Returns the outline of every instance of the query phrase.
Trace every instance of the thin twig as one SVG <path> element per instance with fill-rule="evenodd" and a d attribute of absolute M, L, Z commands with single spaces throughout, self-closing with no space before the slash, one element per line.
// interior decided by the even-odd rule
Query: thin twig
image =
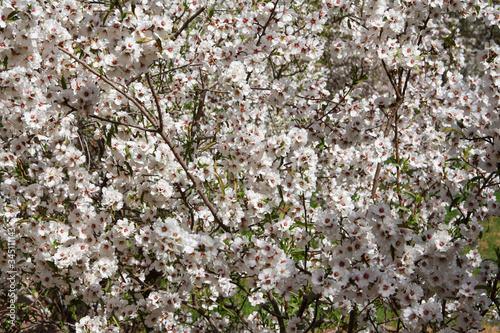
<path fill-rule="evenodd" d="M 267 21 L 263 27 L 262 33 L 260 35 L 256 44 L 257 48 L 260 45 L 261 39 L 265 34 L 266 32 L 266 30 L 274 16 L 275 12 L 276 9 L 279 2 L 279 0 L 275 2 L 275 4 Z"/>
<path fill-rule="evenodd" d="M 191 21 L 192 21 L 203 12 L 206 8 L 204 5 L 203 7 L 199 8 L 195 13 L 186 20 L 179 30 L 174 34 L 173 39 L 174 40 L 186 29 Z"/>
<path fill-rule="evenodd" d="M 399 90 L 397 85 L 394 81 L 392 76 L 386 65 L 384 60 L 382 60 L 382 63 L 385 71 L 395 92 L 396 92 L 397 98 L 401 98 L 402 97 Z"/>
<path fill-rule="evenodd" d="M 146 78 L 151 91 L 155 102 L 158 113 L 159 126 L 158 130 L 163 131 L 163 118 L 160 105 L 159 104 L 159 100 L 154 88 L 153 83 L 152 85 L 151 79 L 149 73 L 146 73 Z"/>
<path fill-rule="evenodd" d="M 329 111 L 324 113 L 318 120 L 311 122 L 307 127 L 306 125 L 306 129 L 310 128 L 314 123 L 322 121 L 323 119 L 324 118 L 331 114 L 336 113 L 339 106 L 344 102 L 348 95 L 352 92 L 353 88 L 353 86 L 351 86 L 348 91 L 344 94 L 340 100 L 341 101 L 335 102 L 331 100 L 324 100 L 327 102 L 336 103 L 334 107 L 330 110 Z M 299 96 L 298 97 L 304 98 L 306 97 Z"/>
<path fill-rule="evenodd" d="M 194 216 L 193 209 L 188 202 L 187 198 L 185 194 L 178 183 L 175 184 L 180 194 L 181 194 L 181 198 L 182 200 L 189 210 L 189 212 L 191 219 L 191 225 L 190 227 L 192 231 L 194 228 L 194 223 L 195 221 Z"/>
<path fill-rule="evenodd" d="M 89 117 L 97 119 L 102 121 L 124 126 L 131 127 L 144 131 L 149 132 L 155 133 L 158 131 L 154 128 L 146 128 L 141 126 L 135 125 L 129 123 L 116 121 L 114 120 L 108 119 L 94 115 L 90 115 Z"/>
<path fill-rule="evenodd" d="M 189 67 L 195 67 L 202 66 L 202 64 L 200 63 L 193 63 L 195 64 L 190 63 L 185 65 L 184 65 L 169 69 L 164 72 L 159 73 L 151 75 L 151 76 L 155 77 L 156 76 L 166 75 L 165 74 L 184 68 Z"/>
<path fill-rule="evenodd" d="M 219 332 L 217 325 L 212 317 L 208 315 L 206 311 L 198 305 L 198 301 L 196 297 L 196 295 L 192 294 L 192 298 L 193 304 L 191 304 L 183 300 L 183 304 L 199 313 L 202 316 L 208 321 L 211 327 L 214 332 Z"/>
<path fill-rule="evenodd" d="M 125 97 L 135 105 L 143 114 L 154 127 L 156 127 L 155 122 L 148 112 L 140 102 L 135 98 L 128 93 L 118 87 L 118 84 L 112 81 L 105 76 L 101 74 L 97 71 L 89 66 L 88 64 L 81 60 L 77 57 L 66 50 L 60 47 L 58 47 L 60 51 L 66 54 L 72 58 L 86 69 L 92 73 L 105 82 Z"/>
<path fill-rule="evenodd" d="M 213 205 L 208 199 L 205 194 L 201 190 L 201 185 L 200 181 L 191 174 L 186 164 L 181 156 L 178 152 L 173 144 L 169 138 L 162 132 L 158 132 L 159 134 L 164 140 L 174 155 L 174 156 L 186 173 L 188 177 L 195 185 L 197 192 L 200 196 L 205 204 L 211 212 L 217 224 L 226 232 L 231 232 L 231 229 L 225 225 L 222 221 Z"/>
<path fill-rule="evenodd" d="M 397 112 L 399 108 L 403 102 L 403 99 L 397 99 L 394 106 L 388 121 L 386 125 L 386 128 L 384 132 L 384 137 L 386 137 L 390 134 L 391 126 L 392 123 L 397 114 Z M 379 177 L 382 165 L 382 161 L 377 164 L 377 167 L 374 178 L 372 189 L 372 198 L 375 199 L 379 181 Z"/>

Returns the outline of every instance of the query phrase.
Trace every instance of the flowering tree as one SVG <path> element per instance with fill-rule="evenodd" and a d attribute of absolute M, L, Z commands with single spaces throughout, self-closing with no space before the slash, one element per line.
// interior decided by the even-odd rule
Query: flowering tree
<path fill-rule="evenodd" d="M 499 263 L 482 259 L 476 248 L 483 229 L 481 221 L 500 212 L 496 196 L 500 173 L 500 8 L 498 2 L 441 0 L 212 1 L 84 0 L 3 0 L 1 4 L 0 145 L 2 284 L 7 286 L 9 266 L 15 262 L 18 292 L 29 292 L 39 315 L 18 301 L 15 319 L 5 321 L 4 327 L 13 331 L 31 323 L 59 326 L 61 330 L 83 332 L 304 332 L 334 329 L 356 332 L 405 331 L 476 332 L 485 319 L 498 319 Z M 15 229 L 15 260 L 7 249 Z M 11 294 L 6 286 L 2 301 L 8 306 Z"/>

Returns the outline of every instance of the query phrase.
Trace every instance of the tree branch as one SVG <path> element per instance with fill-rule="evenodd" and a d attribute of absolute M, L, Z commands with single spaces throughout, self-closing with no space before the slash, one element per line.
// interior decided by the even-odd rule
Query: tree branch
<path fill-rule="evenodd" d="M 261 41 L 261 39 L 265 34 L 266 30 L 274 16 L 275 12 L 276 9 L 279 2 L 279 0 L 277 0 L 275 4 L 267 21 L 263 27 L 263 30 L 258 39 L 256 46 L 259 46 Z"/>
<path fill-rule="evenodd" d="M 133 103 L 156 129 L 155 133 L 158 133 L 169 147 L 178 162 L 186 173 L 188 177 L 196 187 L 197 192 L 211 212 L 217 224 L 226 232 L 231 232 L 230 228 L 224 225 L 215 208 L 201 189 L 201 184 L 199 180 L 190 173 L 188 167 L 183 159 L 176 149 L 175 146 L 162 130 L 164 129 L 157 126 L 156 122 L 145 107 L 135 98 L 121 89 L 112 81 L 92 68 L 84 62 L 69 52 L 59 47 L 59 49 L 79 63 L 86 69 L 101 79 Z M 158 108 L 158 113 L 162 112 Z M 158 103 L 156 107 L 159 107 Z"/>
<path fill-rule="evenodd" d="M 268 291 L 268 293 L 267 294 L 275 313 L 278 314 L 277 318 L 280 329 L 280 333 L 284 333 L 286 332 L 286 328 L 281 311 L 278 304 L 274 298 L 272 291 Z"/>
<path fill-rule="evenodd" d="M 174 40 L 184 31 L 193 20 L 203 12 L 206 8 L 204 5 L 203 7 L 199 8 L 195 13 L 186 20 L 179 30 L 174 34 L 173 39 Z"/>
<path fill-rule="evenodd" d="M 403 98 L 399 99 L 400 98 L 397 98 L 390 116 L 389 117 L 386 127 L 384 131 L 384 137 L 386 137 L 390 134 L 391 126 L 392 123 L 396 117 L 399 108 L 403 102 Z M 377 163 L 377 167 L 374 178 L 372 189 L 372 198 L 374 199 L 376 198 L 376 194 L 379 183 L 379 177 L 381 169 L 382 163 L 382 162 Z"/>
<path fill-rule="evenodd" d="M 163 117 L 159 103 L 159 100 L 156 93 L 150 77 L 149 73 L 146 73 L 146 77 L 147 81 L 152 93 L 158 113 L 159 126 L 158 130 L 163 131 Z"/>
<path fill-rule="evenodd" d="M 114 89 L 125 97 L 135 105 L 148 120 L 154 127 L 157 127 L 154 120 L 142 104 L 135 98 L 128 93 L 118 87 L 118 84 L 112 81 L 105 76 L 101 74 L 97 71 L 89 66 L 88 64 L 81 60 L 77 57 L 66 50 L 58 46 L 58 49 L 69 56 L 74 60 L 80 64 L 86 69 L 108 84 Z"/>
<path fill-rule="evenodd" d="M 196 297 L 196 295 L 192 294 L 192 298 L 193 304 L 191 304 L 183 300 L 183 304 L 199 313 L 202 316 L 208 321 L 212 329 L 212 331 L 218 333 L 219 331 L 217 327 L 217 325 L 212 317 L 208 315 L 206 311 L 198 305 L 198 301 Z"/>
<path fill-rule="evenodd" d="M 152 129 L 150 128 L 146 128 L 141 126 L 135 125 L 129 123 L 121 122 L 109 119 L 108 119 L 94 115 L 90 115 L 89 117 L 100 120 L 106 122 L 113 123 L 113 124 L 125 126 L 135 128 L 143 131 L 155 133 L 158 131 L 154 128 Z"/>

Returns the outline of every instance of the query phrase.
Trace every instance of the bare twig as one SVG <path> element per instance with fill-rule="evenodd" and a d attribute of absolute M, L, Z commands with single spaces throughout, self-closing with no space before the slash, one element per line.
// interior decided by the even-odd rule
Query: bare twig
<path fill-rule="evenodd" d="M 185 192 L 183 192 L 179 184 L 177 183 L 175 184 L 178 190 L 181 195 L 181 198 L 182 200 L 189 210 L 189 212 L 191 219 L 191 230 L 195 229 L 194 228 L 194 224 L 195 220 L 194 217 L 193 208 L 189 205 Z"/>
<path fill-rule="evenodd" d="M 152 93 L 153 97 L 155 101 L 156 107 L 158 112 L 159 128 L 157 128 L 161 131 L 163 131 L 163 116 L 161 110 L 161 108 L 159 104 L 159 100 L 154 88 L 153 83 L 152 85 L 151 79 L 149 73 L 146 73 L 146 77 L 147 81 Z"/>
<path fill-rule="evenodd" d="M 196 311 L 208 321 L 214 333 L 215 332 L 219 332 L 217 325 L 214 320 L 203 308 L 199 306 L 198 301 L 196 297 L 196 295 L 192 294 L 192 300 L 193 304 L 191 304 L 183 300 L 183 304 L 188 307 Z"/>
<path fill-rule="evenodd" d="M 384 60 L 382 60 L 382 63 L 385 71 L 395 92 L 397 96 L 397 98 L 401 98 L 402 97 L 399 90 L 398 85 L 394 81 L 392 76 L 386 65 Z"/>
<path fill-rule="evenodd" d="M 90 115 L 89 117 L 100 120 L 106 122 L 113 123 L 113 124 L 125 126 L 135 128 L 144 131 L 148 132 L 152 132 L 154 133 L 158 131 L 154 128 L 146 128 L 141 126 L 135 125 L 129 123 L 116 121 L 114 120 L 108 119 L 94 115 Z"/>
<path fill-rule="evenodd" d="M 177 39 L 178 36 L 187 28 L 191 21 L 192 21 L 203 12 L 206 8 L 204 5 L 203 7 L 199 8 L 193 15 L 189 17 L 174 35 L 173 38 L 173 40 Z"/>
<path fill-rule="evenodd" d="M 267 27 L 268 27 L 271 21 L 274 17 L 275 13 L 275 11 L 279 2 L 279 1 L 280 0 L 276 1 L 269 17 L 267 21 L 263 27 L 262 33 L 260 35 L 256 44 L 256 46 L 259 46 L 261 41 L 261 38 L 265 35 Z"/>
<path fill-rule="evenodd" d="M 149 76 L 154 76 L 152 77 L 164 75 L 171 72 L 184 68 L 189 67 L 197 67 L 203 65 L 200 63 L 190 63 L 185 65 L 184 65 L 169 69 L 164 72 L 159 73 L 151 75 Z"/>
<path fill-rule="evenodd" d="M 339 106 L 344 102 L 348 95 L 352 92 L 354 86 L 350 86 L 348 91 L 344 94 L 338 102 L 334 102 L 333 100 L 328 100 L 326 99 L 323 101 L 331 103 L 335 103 L 335 105 L 332 109 L 327 112 L 326 112 L 318 119 L 312 122 L 307 126 L 306 125 L 306 129 L 310 128 L 315 122 L 319 122 L 329 115 L 337 112 Z M 303 96 L 299 96 L 297 97 L 309 99 L 311 98 L 301 97 Z M 322 99 L 311 99 L 314 100 L 324 100 Z"/>
<path fill-rule="evenodd" d="M 275 313 L 278 314 L 277 318 L 280 330 L 280 333 L 284 333 L 286 332 L 286 328 L 281 311 L 278 304 L 274 298 L 272 291 L 268 291 L 268 293 L 267 294 Z"/>
<path fill-rule="evenodd" d="M 387 137 L 390 133 L 391 129 L 391 125 L 395 118 L 397 118 L 397 113 L 399 108 L 403 102 L 403 99 L 397 99 L 393 107 L 393 109 L 389 117 L 384 133 L 384 137 Z M 373 182 L 372 191 L 372 198 L 375 199 L 378 186 L 380 180 L 379 177 L 381 169 L 382 164 L 380 161 L 377 165 L 377 167 L 374 178 Z"/>

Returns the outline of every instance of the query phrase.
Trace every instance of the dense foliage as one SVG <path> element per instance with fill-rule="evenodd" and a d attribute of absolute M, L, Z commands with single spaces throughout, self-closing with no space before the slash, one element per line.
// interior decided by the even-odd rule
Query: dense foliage
<path fill-rule="evenodd" d="M 9 305 L 10 231 L 15 230 L 15 263 L 18 290 L 34 303 L 17 302 L 17 320 L 2 319 L 5 330 L 17 331 L 39 325 L 74 332 L 316 332 L 329 329 L 371 332 L 392 331 L 478 332 L 486 321 L 499 319 L 498 262 L 482 259 L 476 247 L 483 231 L 482 221 L 500 212 L 496 195 L 500 177 L 500 6 L 497 1 L 457 0 L 188 1 L 110 0 L 4 0 L 0 2 L 0 208 L 0 228 L 2 303 Z"/>

